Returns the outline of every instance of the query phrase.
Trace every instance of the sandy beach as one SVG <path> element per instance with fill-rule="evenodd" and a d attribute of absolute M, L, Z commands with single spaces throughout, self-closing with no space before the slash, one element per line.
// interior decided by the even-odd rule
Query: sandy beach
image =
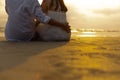
<path fill-rule="evenodd" d="M 119 80 L 120 76 L 120 38 L 116 37 L 109 38 L 101 37 L 103 38 L 95 37 L 91 37 L 87 38 L 83 37 L 72 37 L 71 41 L 69 42 L 7 42 L 3 39 L 5 38 L 0 38 L 0 80 Z"/>
<path fill-rule="evenodd" d="M 120 0 L 63 0 L 65 1 L 68 8 L 67 17 L 68 22 L 71 27 L 72 36 L 70 41 L 68 42 L 39 42 L 41 41 L 33 42 L 7 42 L 4 37 L 4 31 L 8 17 L 8 16 L 5 10 L 5 0 L 0 0 L 0 80 L 120 80 Z M 19 12 L 21 16 L 22 11 L 19 11 L 21 7 L 24 12 L 26 12 L 27 10 L 27 14 L 23 15 L 23 16 L 27 15 L 30 10 L 26 9 L 30 7 L 26 5 L 22 7 L 23 4 L 18 8 L 18 10 L 14 13 Z M 14 0 L 16 5 L 19 4 L 17 0 Z M 38 6 L 34 7 L 39 11 Z M 23 19 L 19 19 L 25 22 L 30 22 L 28 21 L 24 21 Z M 10 1 L 8 0 L 8 2 L 12 2 Z M 43 0 L 39 0 L 37 1 L 41 1 Z M 36 15 L 36 19 L 38 19 L 37 17 Z M 21 3 L 22 0 L 20 0 Z M 37 11 L 34 12 L 37 13 Z"/>

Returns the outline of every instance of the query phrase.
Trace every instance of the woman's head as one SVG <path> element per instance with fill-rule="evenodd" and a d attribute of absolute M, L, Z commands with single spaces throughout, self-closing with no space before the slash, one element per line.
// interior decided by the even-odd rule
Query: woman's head
<path fill-rule="evenodd" d="M 60 11 L 67 12 L 67 7 L 65 5 L 63 0 L 43 0 L 42 5 L 41 5 L 43 9 L 44 12 L 44 9 L 55 11 Z"/>
<path fill-rule="evenodd" d="M 52 10 L 58 11 L 62 11 L 67 12 L 67 7 L 65 5 L 63 0 L 51 0 L 50 7 Z"/>

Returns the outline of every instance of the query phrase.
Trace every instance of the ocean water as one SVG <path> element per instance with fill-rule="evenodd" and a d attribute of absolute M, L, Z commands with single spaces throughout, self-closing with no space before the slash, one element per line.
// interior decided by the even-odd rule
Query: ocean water
<path fill-rule="evenodd" d="M 120 37 L 120 31 L 118 30 L 111 30 L 97 29 L 83 29 L 85 30 L 81 29 L 76 29 L 72 30 L 72 36 L 81 37 Z"/>
<path fill-rule="evenodd" d="M 120 37 L 120 31 L 114 31 L 110 30 L 112 31 L 108 30 L 98 31 L 99 30 L 91 31 L 87 31 L 85 28 L 85 31 L 72 30 L 71 33 L 72 31 L 72 35 L 70 36 L 75 37 Z M 0 37 L 4 37 L 4 27 L 0 27 Z M 80 29 L 79 28 L 79 30 L 80 30 Z"/>

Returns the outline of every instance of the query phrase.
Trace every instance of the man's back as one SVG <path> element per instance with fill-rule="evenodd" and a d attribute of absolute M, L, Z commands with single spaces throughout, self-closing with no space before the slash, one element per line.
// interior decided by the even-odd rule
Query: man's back
<path fill-rule="evenodd" d="M 38 0 L 6 0 L 6 10 L 8 14 L 8 20 L 6 26 L 5 33 L 7 41 L 8 40 L 13 40 L 14 42 L 14 39 L 21 40 L 30 40 L 34 34 L 35 31 L 34 30 L 35 27 L 34 20 L 36 18 L 42 21 L 42 22 L 46 22 L 50 19 L 47 16 L 42 13 Z"/>

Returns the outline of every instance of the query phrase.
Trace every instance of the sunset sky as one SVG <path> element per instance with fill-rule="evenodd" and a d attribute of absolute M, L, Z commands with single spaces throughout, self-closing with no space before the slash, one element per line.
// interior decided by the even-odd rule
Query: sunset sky
<path fill-rule="evenodd" d="M 76 28 L 83 28 L 81 29 L 85 28 L 100 29 L 120 29 L 120 21 L 119 23 L 120 19 L 120 0 L 64 0 L 67 6 L 69 11 L 67 12 L 68 18 L 68 22 L 69 20 L 70 25 Z M 0 16 L 2 12 L 3 14 L 4 8 L 4 4 L 3 6 L 4 0 L 0 0 Z M 41 4 L 41 2 L 43 0 L 39 0 Z"/>
<path fill-rule="evenodd" d="M 120 0 L 64 0 L 69 9 L 68 15 L 70 20 L 70 22 L 72 26 L 76 25 L 76 27 L 85 28 L 94 28 L 101 29 L 99 28 L 106 29 L 120 29 Z"/>

